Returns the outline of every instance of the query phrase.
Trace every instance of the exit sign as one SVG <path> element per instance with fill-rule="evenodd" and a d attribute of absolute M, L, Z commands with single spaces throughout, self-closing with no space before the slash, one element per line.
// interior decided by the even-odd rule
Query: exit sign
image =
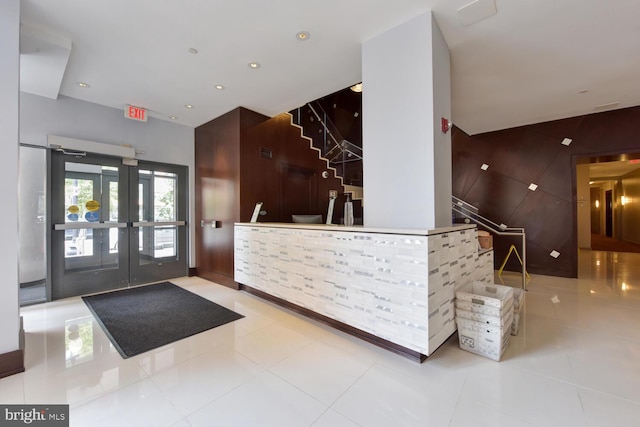
<path fill-rule="evenodd" d="M 147 111 L 143 108 L 130 105 L 125 107 L 124 113 L 125 117 L 129 119 L 145 122 L 147 121 Z"/>

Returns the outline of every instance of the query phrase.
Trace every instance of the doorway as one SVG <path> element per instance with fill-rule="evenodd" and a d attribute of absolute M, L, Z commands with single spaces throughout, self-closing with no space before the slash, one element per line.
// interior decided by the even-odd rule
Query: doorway
<path fill-rule="evenodd" d="M 612 190 L 607 190 L 605 193 L 605 233 L 606 237 L 613 237 L 613 194 Z"/>
<path fill-rule="evenodd" d="M 183 276 L 187 273 L 186 219 L 187 215 L 187 167 L 139 161 L 138 166 L 123 166 L 122 159 L 92 154 L 66 155 L 61 152 L 52 152 L 50 167 L 51 196 L 50 215 L 52 225 L 50 258 L 51 298 L 56 299 L 99 292 Z"/>

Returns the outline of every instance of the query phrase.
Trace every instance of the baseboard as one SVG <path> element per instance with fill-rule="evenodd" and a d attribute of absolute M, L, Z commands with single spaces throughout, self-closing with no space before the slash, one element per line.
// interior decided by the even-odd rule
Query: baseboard
<path fill-rule="evenodd" d="M 21 348 L 17 350 L 2 354 L 0 354 L 0 378 L 2 378 L 19 373 L 23 372 L 25 371 L 24 362 L 24 352 Z"/>
<path fill-rule="evenodd" d="M 19 349 L 24 350 L 25 348 L 25 334 L 23 320 L 23 316 L 20 316 L 20 321 L 19 340 Z"/>
<path fill-rule="evenodd" d="M 216 283 L 236 290 L 240 289 L 240 285 L 232 279 L 234 278 L 228 276 L 209 271 L 204 271 L 196 268 L 196 276 L 200 277 L 205 279 Z"/>
<path fill-rule="evenodd" d="M 240 289 L 248 293 L 252 294 L 320 322 L 346 333 L 361 339 L 382 348 L 405 357 L 421 364 L 428 356 L 376 336 L 346 324 L 290 302 L 261 291 L 242 284 L 240 284 Z"/>

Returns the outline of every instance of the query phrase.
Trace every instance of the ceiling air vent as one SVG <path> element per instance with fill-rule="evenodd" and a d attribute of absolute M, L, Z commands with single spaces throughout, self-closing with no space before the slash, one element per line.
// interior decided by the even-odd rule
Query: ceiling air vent
<path fill-rule="evenodd" d="M 260 157 L 264 158 L 271 159 L 273 155 L 272 150 L 267 148 L 261 147 L 260 148 Z"/>

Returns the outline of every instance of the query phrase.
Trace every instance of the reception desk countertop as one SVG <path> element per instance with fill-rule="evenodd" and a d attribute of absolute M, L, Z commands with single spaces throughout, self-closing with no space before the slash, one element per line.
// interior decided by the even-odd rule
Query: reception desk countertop
<path fill-rule="evenodd" d="M 470 224 L 459 224 L 431 229 L 414 229 L 378 228 L 359 226 L 353 226 L 317 224 L 289 223 L 236 223 L 235 226 L 263 227 L 272 228 L 282 228 L 308 230 L 331 231 L 340 231 L 385 234 L 410 235 L 414 235 L 427 236 L 437 234 L 462 231 L 468 229 L 475 229 L 477 226 Z"/>

